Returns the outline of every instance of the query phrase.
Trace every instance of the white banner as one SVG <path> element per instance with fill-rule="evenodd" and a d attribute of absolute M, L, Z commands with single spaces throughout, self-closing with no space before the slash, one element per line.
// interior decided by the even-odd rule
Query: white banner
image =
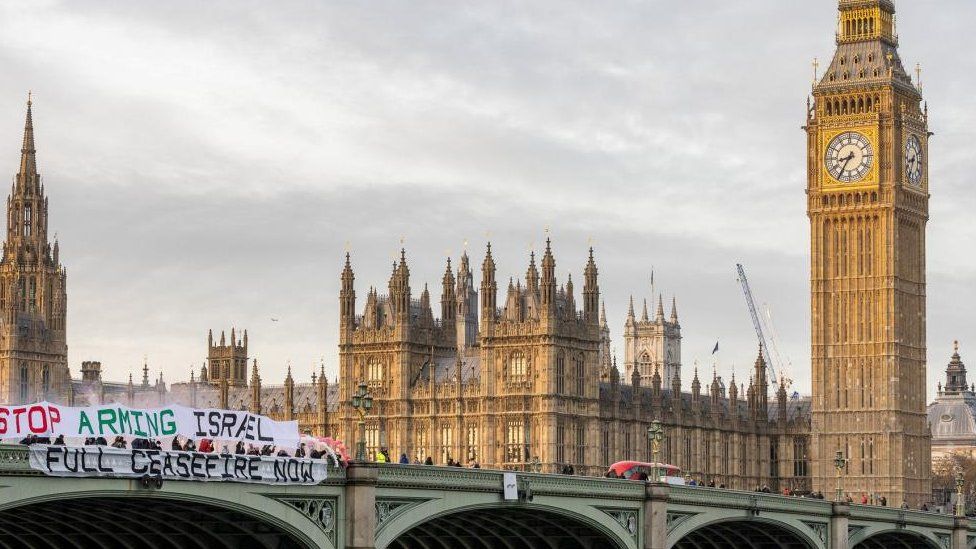
<path fill-rule="evenodd" d="M 77 477 L 107 477 L 140 478 L 145 476 L 167 480 L 210 481 L 225 481 L 272 484 L 317 484 L 327 479 L 327 460 L 287 457 L 243 455 L 156 450 L 122 449 L 100 446 L 79 447 L 37 444 L 29 447 L 30 467 L 52 476 Z"/>
<path fill-rule="evenodd" d="M 196 409 L 178 405 L 148 409 L 131 408 L 117 403 L 107 405 L 83 407 L 68 407 L 46 402 L 15 406 L 0 406 L 0 438 L 22 438 L 28 435 L 79 437 L 103 437 L 108 441 L 119 435 L 134 438 L 155 438 L 181 435 L 193 439 L 203 438 L 244 441 L 260 445 L 271 444 L 292 449 L 298 446 L 299 434 L 298 421 L 276 421 L 265 416 L 242 411 L 211 409 Z"/>

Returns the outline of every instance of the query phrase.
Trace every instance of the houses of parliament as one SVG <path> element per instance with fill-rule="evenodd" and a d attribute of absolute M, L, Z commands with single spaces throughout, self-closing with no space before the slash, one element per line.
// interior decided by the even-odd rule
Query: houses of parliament
<path fill-rule="evenodd" d="M 290 370 L 281 385 L 263 383 L 257 361 L 249 359 L 247 331 L 207 335 L 208 361 L 186 381 L 168 384 L 144 365 L 141 380 L 103 381 L 99 362 L 83 362 L 79 378 L 70 376 L 66 342 L 66 275 L 56 242 L 49 242 L 47 196 L 37 169 L 31 102 L 28 106 L 20 165 L 7 202 L 7 235 L 0 264 L 0 400 L 11 403 L 47 399 L 76 403 L 117 401 L 139 407 L 178 401 L 189 405 L 247 409 L 281 419 L 296 419 L 304 431 L 357 443 L 358 415 L 348 402 L 361 383 L 366 383 L 376 403 L 365 418 L 366 445 L 419 460 L 474 462 L 486 467 L 556 472 L 571 464 L 577 474 L 600 475 L 612 461 L 652 459 L 647 429 L 656 420 L 665 426 L 660 460 L 676 464 L 693 477 L 745 490 L 760 486 L 832 493 L 837 472 L 832 461 L 839 450 L 847 460 L 843 482 L 847 492 L 883 495 L 893 504 L 921 504 L 930 494 L 930 433 L 926 422 L 925 227 L 928 217 L 928 128 L 920 87 L 902 67 L 892 0 L 839 0 L 836 50 L 831 64 L 815 84 L 807 108 L 806 202 L 810 226 L 812 397 L 789 399 L 785 385 L 770 385 L 760 348 L 751 373 L 727 380 L 683 366 L 677 302 L 653 294 L 638 315 L 632 300 L 624 324 L 625 356 L 622 370 L 610 350 L 610 324 L 603 312 L 597 254 L 592 248 L 578 278 L 556 279 L 557 256 L 548 238 L 540 257 L 528 255 L 524 280 L 498 281 L 491 244 L 477 257 L 446 259 L 438 297 L 411 277 L 409 256 L 402 250 L 384 289 L 357 286 L 352 257 L 347 254 L 339 276 L 339 378 L 330 382 L 322 369 L 310 382 L 295 383 Z"/>

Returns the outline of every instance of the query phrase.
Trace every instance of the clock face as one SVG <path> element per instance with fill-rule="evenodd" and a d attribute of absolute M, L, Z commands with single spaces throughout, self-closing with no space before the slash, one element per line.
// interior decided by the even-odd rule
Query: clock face
<path fill-rule="evenodd" d="M 837 181 L 845 183 L 855 182 L 864 178 L 870 170 L 874 160 L 873 148 L 868 138 L 857 132 L 845 132 L 835 137 L 828 146 L 825 158 L 826 167 L 831 176 Z"/>
<path fill-rule="evenodd" d="M 906 140 L 905 151 L 905 172 L 908 183 L 915 187 L 921 187 L 923 164 L 923 154 L 920 141 L 916 136 L 912 135 Z"/>

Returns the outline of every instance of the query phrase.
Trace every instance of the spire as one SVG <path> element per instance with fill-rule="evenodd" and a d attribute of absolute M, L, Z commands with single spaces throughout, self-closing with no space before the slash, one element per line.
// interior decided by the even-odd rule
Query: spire
<path fill-rule="evenodd" d="M 584 315 L 587 321 L 593 324 L 599 324 L 600 320 L 598 310 L 600 304 L 599 300 L 598 273 L 594 258 L 593 248 L 589 247 L 589 257 L 584 272 L 584 285 L 583 289 L 584 309 Z"/>
<path fill-rule="evenodd" d="M 678 324 L 678 315 L 676 305 L 676 298 L 672 296 L 672 307 L 670 315 L 670 322 L 674 324 Z"/>
<path fill-rule="evenodd" d="M 606 314 L 605 307 L 605 302 L 601 302 L 600 322 L 600 326 L 603 328 L 609 327 L 608 326 Z"/>
<path fill-rule="evenodd" d="M 542 270 L 541 301 L 545 309 L 550 313 L 555 310 L 556 291 L 555 262 L 551 249 L 551 240 L 547 237 L 545 250 L 542 262 Z"/>
<path fill-rule="evenodd" d="M 629 305 L 628 309 L 627 318 L 628 322 L 632 323 L 635 318 L 634 303 L 633 295 L 631 295 L 629 301 Z"/>
<path fill-rule="evenodd" d="M 37 175 L 36 164 L 36 153 L 34 137 L 34 132 L 32 120 L 32 101 L 30 92 L 28 96 L 26 117 L 21 154 L 22 153 L 19 175 L 22 181 L 28 178 L 33 178 Z"/>
<path fill-rule="evenodd" d="M 534 250 L 530 252 L 530 260 L 526 275 L 526 285 L 531 294 L 539 291 L 539 272 L 536 266 Z"/>
<path fill-rule="evenodd" d="M 148 364 L 147 357 L 144 357 L 143 375 L 142 386 L 147 388 L 149 385 Z"/>
<path fill-rule="evenodd" d="M 658 322 L 663 322 L 664 318 L 663 299 L 661 295 L 659 295 L 659 298 L 656 312 L 656 316 L 655 321 Z"/>
<path fill-rule="evenodd" d="M 641 320 L 643 322 L 647 322 L 649 319 L 648 313 L 647 302 L 646 297 L 643 301 L 643 310 Z"/>

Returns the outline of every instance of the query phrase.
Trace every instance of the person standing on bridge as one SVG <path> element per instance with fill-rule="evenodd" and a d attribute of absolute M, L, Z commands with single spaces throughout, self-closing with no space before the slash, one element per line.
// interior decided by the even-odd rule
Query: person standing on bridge
<path fill-rule="evenodd" d="M 409 459 L 405 453 L 402 453 L 399 459 L 399 464 L 409 464 Z"/>
<path fill-rule="evenodd" d="M 387 457 L 382 450 L 378 450 L 375 455 L 375 462 L 380 463 L 387 463 L 388 461 Z"/>

